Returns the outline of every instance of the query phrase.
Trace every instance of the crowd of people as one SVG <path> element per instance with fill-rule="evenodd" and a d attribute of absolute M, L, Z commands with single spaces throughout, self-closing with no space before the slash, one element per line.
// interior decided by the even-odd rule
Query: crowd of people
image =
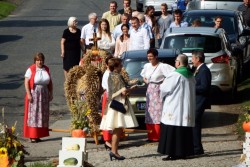
<path fill-rule="evenodd" d="M 68 69 L 67 65 L 73 66 L 78 64 L 74 62 L 74 57 L 79 58 L 79 50 L 82 50 L 83 55 L 86 51 L 86 49 L 90 49 L 93 45 L 94 41 L 92 40 L 94 31 L 99 39 L 98 42 L 98 48 L 103 49 L 109 52 L 119 58 L 124 51 L 146 49 L 155 48 L 155 39 L 159 40 L 158 41 L 158 46 L 160 46 L 165 31 L 172 25 L 172 27 L 178 27 L 181 20 L 182 12 L 181 10 L 177 9 L 175 18 L 179 18 L 179 20 L 175 22 L 173 17 L 168 11 L 168 7 L 166 3 L 163 3 L 161 6 L 162 15 L 158 17 L 154 16 L 155 10 L 153 6 L 148 6 L 144 14 L 140 13 L 137 11 L 131 9 L 131 0 L 124 0 L 124 9 L 117 11 L 118 6 L 116 1 L 111 1 L 109 4 L 109 11 L 103 13 L 102 18 L 98 21 L 97 13 L 90 13 L 88 17 L 89 23 L 82 27 L 81 31 L 77 27 L 77 18 L 73 17 L 70 17 L 68 23 L 68 28 L 64 30 L 61 42 L 61 54 L 63 58 L 65 74 L 67 74 Z M 72 57 L 72 61 L 68 60 Z M 78 32 L 81 32 L 80 37 Z M 182 27 L 182 22 L 180 25 Z M 184 24 L 187 26 L 187 23 Z"/>
<path fill-rule="evenodd" d="M 102 110 L 102 120 L 99 128 L 103 131 L 103 138 L 105 141 L 105 148 L 110 150 L 110 159 L 124 160 L 125 158 L 118 153 L 119 140 L 122 135 L 122 129 L 134 127 L 138 126 L 133 110 L 129 101 L 129 93 L 136 87 L 128 85 L 120 73 L 122 68 L 122 63 L 120 57 L 124 51 L 142 49 L 147 50 L 147 57 L 149 62 L 145 65 L 141 73 L 144 81 L 148 86 L 146 94 L 146 102 L 145 121 L 148 132 L 148 142 L 159 142 L 157 152 L 168 155 L 163 161 L 184 158 L 193 155 L 199 155 L 204 154 L 201 138 L 202 116 L 205 110 L 210 107 L 209 95 L 211 84 L 211 74 L 205 63 L 205 57 L 203 51 L 193 51 L 192 55 L 192 59 L 194 70 L 189 68 L 188 63 L 188 57 L 183 54 L 178 55 L 175 61 L 175 67 L 162 63 L 158 59 L 158 52 L 155 48 L 155 38 L 158 42 L 158 46 L 160 46 L 165 31 L 170 27 L 185 27 L 189 25 L 182 21 L 182 10 L 178 9 L 173 12 L 173 15 L 168 12 L 168 7 L 166 3 L 161 4 L 161 10 L 162 14 L 158 17 L 154 17 L 154 6 L 148 6 L 144 14 L 137 12 L 130 7 L 132 0 L 123 0 L 123 9 L 117 11 L 117 1 L 111 1 L 109 5 L 109 11 L 103 13 L 102 18 L 98 22 L 98 17 L 96 13 L 90 13 L 88 17 L 89 23 L 83 26 L 81 30 L 76 26 L 78 22 L 76 17 L 70 17 L 68 20 L 68 27 L 64 31 L 61 40 L 61 56 L 63 59 L 63 67 L 66 80 L 68 71 L 74 66 L 79 64 L 82 52 L 83 54 L 94 45 L 93 38 L 93 34 L 97 32 L 98 42 L 98 48 L 105 50 L 113 56 L 108 56 L 105 61 L 107 69 L 103 76 L 102 82 L 102 86 L 105 91 L 103 95 Z M 49 103 L 53 98 L 53 86 L 49 68 L 44 64 L 45 58 L 43 53 L 37 53 L 34 57 L 34 64 L 29 67 L 25 74 L 25 91 L 26 89 L 24 124 L 24 137 L 31 139 L 31 142 L 40 142 L 42 137 L 49 136 L 48 128 L 49 120 Z M 119 112 L 108 105 L 115 100 L 125 105 L 126 113 Z M 248 5 L 244 5 L 239 8 L 249 15 L 249 0 L 244 0 Z M 224 18 L 216 17 L 215 22 L 215 27 L 219 28 Z M 196 20 L 191 26 L 201 26 L 200 20 Z M 245 17 L 247 24 L 250 17 Z"/>
<path fill-rule="evenodd" d="M 117 11 L 118 7 L 116 0 L 109 3 L 109 11 L 103 13 L 102 18 L 98 22 L 98 17 L 96 13 L 90 13 L 88 17 L 89 23 L 83 26 L 81 30 L 77 28 L 77 17 L 70 17 L 68 21 L 68 28 L 64 30 L 61 42 L 61 55 L 63 59 L 63 66 L 65 73 L 65 77 L 70 68 L 78 64 L 80 58 L 81 50 L 84 55 L 87 49 L 91 49 L 93 45 L 93 33 L 96 32 L 99 39 L 98 44 L 99 49 L 103 49 L 108 51 L 115 56 L 119 58 L 124 51 L 145 49 L 156 48 L 155 39 L 157 39 L 159 48 L 161 46 L 163 35 L 168 28 L 175 27 L 187 27 L 189 23 L 182 21 L 182 13 L 183 11 L 181 7 L 175 10 L 170 14 L 166 3 L 161 4 L 161 15 L 158 17 L 154 16 L 155 10 L 153 6 L 148 6 L 143 14 L 136 11 L 131 8 L 131 0 L 123 0 L 123 9 Z M 243 4 L 239 6 L 238 10 L 241 11 L 245 22 L 249 25 L 250 12 L 249 8 L 250 4 L 249 0 L 244 0 Z M 221 16 L 217 16 L 214 20 L 214 28 L 223 28 L 222 25 L 223 19 Z M 193 27 L 201 26 L 201 20 L 194 20 L 192 24 Z M 186 1 L 180 1 L 180 4 L 185 7 Z"/>

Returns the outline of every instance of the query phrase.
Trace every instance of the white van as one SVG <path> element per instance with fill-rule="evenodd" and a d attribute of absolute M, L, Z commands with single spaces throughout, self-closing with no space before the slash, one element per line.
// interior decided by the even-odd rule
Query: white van
<path fill-rule="evenodd" d="M 189 2 L 187 6 L 187 10 L 202 9 L 222 9 L 237 10 L 238 6 L 242 4 L 243 4 L 243 0 L 189 0 Z"/>
<path fill-rule="evenodd" d="M 144 9 L 145 11 L 148 5 L 149 6 L 154 6 L 156 12 L 160 12 L 161 10 L 161 5 L 162 3 L 166 3 L 168 6 L 168 11 L 171 11 L 171 7 L 173 3 L 174 5 L 175 1 L 176 0 L 145 0 L 143 1 Z"/>

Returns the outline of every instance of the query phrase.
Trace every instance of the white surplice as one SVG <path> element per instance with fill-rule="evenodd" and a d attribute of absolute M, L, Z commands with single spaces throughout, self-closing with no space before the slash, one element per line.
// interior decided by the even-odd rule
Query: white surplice
<path fill-rule="evenodd" d="M 161 85 L 160 87 L 161 93 L 161 97 L 164 98 L 163 110 L 161 120 L 162 123 L 166 125 L 181 126 L 194 127 L 195 123 L 195 109 L 196 105 L 195 100 L 195 78 L 193 77 L 187 78 L 175 71 L 174 71 L 167 76 L 164 81 Z"/>

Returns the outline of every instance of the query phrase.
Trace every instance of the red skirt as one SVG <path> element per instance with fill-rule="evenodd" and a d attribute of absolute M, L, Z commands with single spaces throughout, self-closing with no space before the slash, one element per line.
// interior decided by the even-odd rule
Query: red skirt
<path fill-rule="evenodd" d="M 160 135 L 160 124 L 146 124 L 146 126 L 147 130 L 151 130 L 153 132 L 149 133 L 148 131 L 148 140 L 153 141 L 159 141 Z"/>
<path fill-rule="evenodd" d="M 104 114 L 106 109 L 107 103 L 107 92 L 105 91 L 103 95 L 102 104 L 102 117 Z M 111 141 L 112 139 L 112 133 L 111 135 L 110 131 L 106 130 L 102 130 L 103 136 L 103 140 L 106 141 Z"/>
<path fill-rule="evenodd" d="M 24 118 L 23 135 L 26 138 L 30 138 L 35 139 L 49 136 L 49 131 L 48 127 L 43 127 L 39 128 L 31 127 L 27 126 L 28 114 L 29 101 L 28 100 L 27 95 L 26 93 L 25 100 L 25 105 Z"/>

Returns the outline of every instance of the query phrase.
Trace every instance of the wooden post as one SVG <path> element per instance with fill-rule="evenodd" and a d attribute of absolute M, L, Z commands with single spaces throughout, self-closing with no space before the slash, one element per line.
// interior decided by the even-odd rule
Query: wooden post
<path fill-rule="evenodd" d="M 151 133 L 153 131 L 151 130 L 147 130 L 133 129 L 124 129 L 124 132 L 127 133 L 149 133 L 147 132 Z"/>
<path fill-rule="evenodd" d="M 49 131 L 55 132 L 59 132 L 70 133 L 70 130 L 68 129 L 49 129 Z"/>
<path fill-rule="evenodd" d="M 99 133 L 95 132 L 93 134 L 94 141 L 95 139 L 95 144 L 98 145 L 99 145 L 98 134 Z"/>
<path fill-rule="evenodd" d="M 147 130 L 133 129 L 124 129 L 123 131 L 126 133 L 149 133 L 147 132 L 151 133 L 153 131 L 149 130 L 151 131 Z M 59 132 L 70 133 L 70 130 L 68 129 L 49 129 L 49 131 L 55 132 Z M 102 135 L 102 134 L 101 130 L 98 135 Z M 97 134 L 96 131 L 95 134 Z"/>

